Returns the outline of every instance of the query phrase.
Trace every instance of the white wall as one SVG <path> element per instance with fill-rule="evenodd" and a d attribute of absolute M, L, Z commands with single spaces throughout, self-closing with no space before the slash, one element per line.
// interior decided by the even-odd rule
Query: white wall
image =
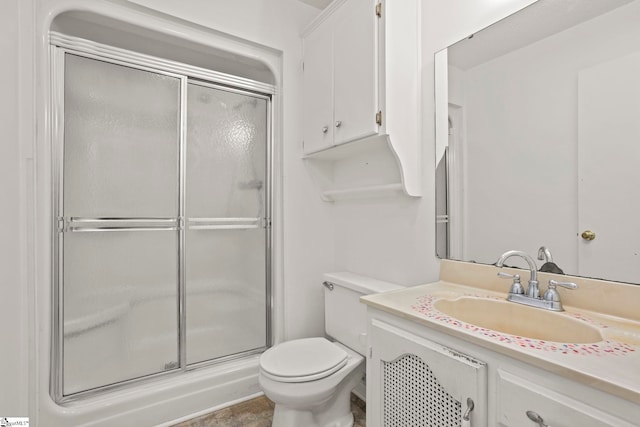
<path fill-rule="evenodd" d="M 578 140 L 578 79 L 580 71 L 639 50 L 640 28 L 637 21 L 640 5 L 636 2 L 515 51 L 464 71 L 466 135 L 467 181 L 465 258 L 491 264 L 507 249 L 519 249 L 535 255 L 540 246 L 545 245 L 551 248 L 556 263 L 567 273 L 578 274 Z M 601 164 L 602 168 L 613 169 L 618 166 Z"/>
<path fill-rule="evenodd" d="M 0 216 L 0 338 L 2 353 L 0 365 L 0 416 L 27 416 L 28 358 L 28 327 L 27 302 L 28 290 L 24 251 L 26 245 L 25 222 L 25 199 L 22 195 L 25 182 L 23 178 L 26 170 L 25 152 L 20 139 L 22 135 L 19 111 L 23 104 L 20 100 L 21 95 L 27 96 L 21 89 L 22 82 L 19 44 L 23 33 L 19 25 L 20 0 L 3 1 L 0 17 L 0 55 L 3 59 L 3 65 L 0 69 L 0 79 L 4 82 L 0 104 L 0 193 L 1 197 Z"/>

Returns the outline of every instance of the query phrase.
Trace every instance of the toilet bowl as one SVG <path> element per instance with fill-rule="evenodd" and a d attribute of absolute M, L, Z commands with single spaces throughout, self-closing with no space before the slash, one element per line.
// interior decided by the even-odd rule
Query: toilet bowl
<path fill-rule="evenodd" d="M 353 417 L 351 412 L 350 397 L 351 390 L 359 383 L 363 376 L 365 368 L 364 357 L 339 343 L 329 341 L 324 338 L 306 338 L 287 342 L 266 351 L 261 359 L 261 366 L 259 381 L 267 397 L 276 403 L 273 419 L 273 427 L 291 427 L 295 426 L 316 427 L 349 427 L 353 425 Z"/>
<path fill-rule="evenodd" d="M 350 399 L 351 392 L 361 381 L 365 372 L 366 330 L 366 309 L 359 301 L 360 296 L 403 288 L 397 285 L 345 272 L 324 274 L 325 298 L 325 332 L 336 341 L 331 341 L 322 337 L 304 338 L 280 343 L 264 352 L 260 359 L 259 382 L 266 396 L 275 403 L 272 427 L 351 427 L 353 423 Z"/>

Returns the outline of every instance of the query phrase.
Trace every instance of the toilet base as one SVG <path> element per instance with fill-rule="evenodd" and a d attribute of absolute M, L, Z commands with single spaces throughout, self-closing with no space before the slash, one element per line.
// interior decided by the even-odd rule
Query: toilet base
<path fill-rule="evenodd" d="M 291 409 L 283 408 L 280 405 L 280 410 L 276 409 L 274 412 L 272 427 L 287 426 L 317 426 L 319 425 L 313 413 L 309 411 L 299 411 Z M 353 413 L 348 415 L 344 416 L 339 419 L 334 420 L 328 423 L 325 423 L 323 427 L 353 427 L 354 423 Z"/>
<path fill-rule="evenodd" d="M 296 426 L 315 427 L 352 427 L 354 423 L 353 413 L 351 411 L 351 388 L 345 388 L 332 397 L 328 402 L 314 407 L 310 409 L 301 409 L 291 408 L 284 405 L 276 403 L 274 411 L 272 427 L 292 427 Z"/>

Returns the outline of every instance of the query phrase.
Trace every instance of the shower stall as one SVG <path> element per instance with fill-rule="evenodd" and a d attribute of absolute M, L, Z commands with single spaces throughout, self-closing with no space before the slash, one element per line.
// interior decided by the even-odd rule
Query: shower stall
<path fill-rule="evenodd" d="M 54 192 L 51 396 L 60 404 L 159 377 L 177 375 L 206 366 L 259 353 L 270 345 L 271 320 L 271 95 L 245 79 L 232 84 L 219 73 L 192 72 L 191 67 L 112 49 L 83 48 L 84 44 L 52 34 L 52 65 Z"/>

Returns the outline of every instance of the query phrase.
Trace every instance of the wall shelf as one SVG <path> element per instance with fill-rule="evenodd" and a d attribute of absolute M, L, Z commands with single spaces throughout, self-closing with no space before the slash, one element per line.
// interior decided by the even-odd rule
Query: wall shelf
<path fill-rule="evenodd" d="M 322 199 L 331 202 L 339 200 L 386 197 L 403 194 L 410 195 L 404 183 L 403 171 L 398 158 L 391 144 L 387 135 L 379 135 L 309 154 L 303 157 L 316 183 L 320 190 Z"/>
<path fill-rule="evenodd" d="M 323 200 L 329 201 L 333 201 L 347 199 L 382 197 L 397 194 L 401 194 L 403 190 L 401 182 L 394 184 L 389 184 L 338 190 L 328 190 L 323 192 L 322 195 Z"/>

